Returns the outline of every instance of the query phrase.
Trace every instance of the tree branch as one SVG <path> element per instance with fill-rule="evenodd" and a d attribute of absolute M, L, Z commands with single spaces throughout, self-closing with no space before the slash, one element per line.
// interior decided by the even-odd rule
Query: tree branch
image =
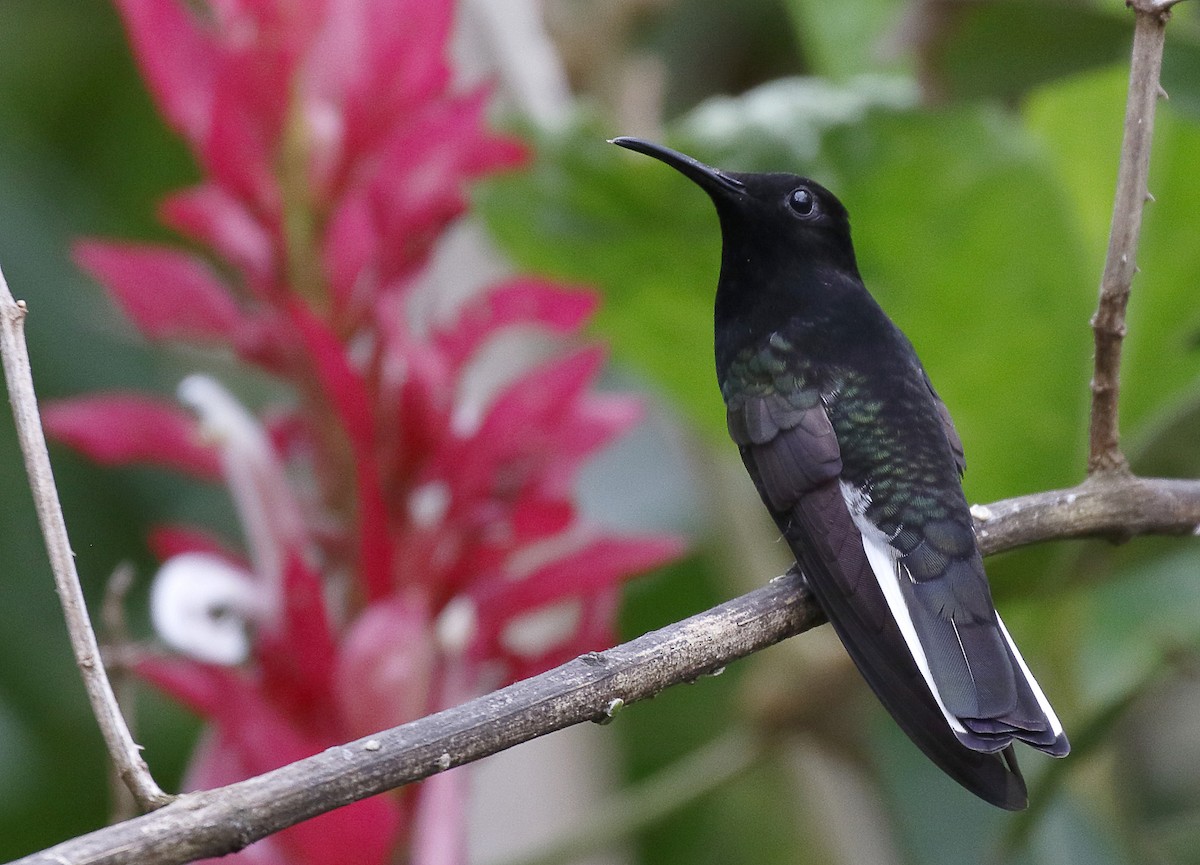
<path fill-rule="evenodd" d="M 799 576 L 790 574 L 718 607 L 601 653 L 593 653 L 460 706 L 327 751 L 260 776 L 218 789 L 184 795 L 158 811 L 91 833 L 17 861 L 16 865 L 98 865 L 138 861 L 165 865 L 225 854 L 317 814 L 478 759 L 576 723 L 607 720 L 623 705 L 651 697 L 673 684 L 692 682 L 740 658 L 821 624 L 825 618 Z M 1087 481 L 1076 488 L 1032 495 L 979 508 L 981 545 L 989 554 L 1058 537 L 1123 536 L 1136 529 L 1138 533 L 1189 534 L 1200 526 L 1200 481 L 1148 480 L 1114 475 Z"/>
<path fill-rule="evenodd" d="M 1200 481 L 1138 477 L 1131 475 L 1097 474 L 1073 488 L 1041 492 L 972 508 L 980 548 L 985 556 L 1048 540 L 1100 538 L 1120 543 L 1141 535 L 1200 535 Z"/>
<path fill-rule="evenodd" d="M 179 863 L 235 851 L 262 837 L 325 811 L 481 758 L 578 722 L 607 720 L 623 705 L 653 696 L 672 684 L 694 681 L 728 663 L 820 624 L 824 618 L 799 577 L 791 574 L 725 604 L 602 653 L 590 653 L 547 672 L 456 707 L 322 753 L 258 777 L 210 791 L 184 795 L 163 809 L 76 839 L 18 861 L 26 865 L 124 863 L 130 862 Z"/>
<path fill-rule="evenodd" d="M 103 665 L 93 629 L 89 620 L 56 488 L 39 414 L 24 333 L 24 322 L 27 312 L 24 302 L 15 301 L 0 270 L 0 351 L 18 438 L 25 462 L 30 486 L 77 664 L 81 672 L 87 694 L 110 755 L 121 777 L 142 806 L 148 809 L 159 806 L 171 800 L 155 783 L 124 721 Z"/>
<path fill-rule="evenodd" d="M 1149 197 L 1147 181 L 1156 103 L 1162 91 L 1159 81 L 1169 2 L 1137 0 L 1131 4 L 1136 12 L 1128 95 L 1109 242 L 1101 283 L 1097 310 L 1092 319 L 1095 349 L 1089 436 L 1088 474 L 1108 472 L 1128 473 L 1128 463 L 1120 449 L 1118 417 L 1119 373 L 1122 344 L 1126 331 L 1125 318 L 1133 277 L 1137 271 L 1136 256 L 1144 206 Z"/>

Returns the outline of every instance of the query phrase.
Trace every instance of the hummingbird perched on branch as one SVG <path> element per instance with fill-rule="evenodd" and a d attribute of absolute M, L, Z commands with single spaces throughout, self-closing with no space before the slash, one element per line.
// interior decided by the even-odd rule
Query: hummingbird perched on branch
<path fill-rule="evenodd" d="M 656 143 L 623 136 L 611 142 L 663 161 L 703 188 L 716 206 L 724 242 L 714 311 L 716 367 L 730 434 L 764 502 L 795 556 L 809 587 L 868 684 L 907 735 L 942 770 L 980 798 L 1010 811 L 1026 807 L 1028 794 L 1011 744 L 1018 739 L 1056 757 L 1070 750 L 1061 724 L 995 610 L 960 480 L 965 467 L 962 443 L 910 342 L 869 294 L 858 272 L 847 211 L 833 194 L 812 180 L 789 174 L 724 172 Z"/>

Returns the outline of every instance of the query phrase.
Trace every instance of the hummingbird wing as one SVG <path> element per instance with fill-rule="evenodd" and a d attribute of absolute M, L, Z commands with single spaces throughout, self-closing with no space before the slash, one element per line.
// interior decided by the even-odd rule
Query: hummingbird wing
<path fill-rule="evenodd" d="M 871 554 L 874 546 L 876 575 L 885 569 L 895 569 L 903 602 L 893 596 L 890 600 L 910 613 L 912 635 L 926 654 L 927 675 L 962 743 L 976 750 L 998 750 L 1017 738 L 1054 756 L 1063 756 L 1070 750 L 1062 726 L 993 605 L 971 521 L 963 501 L 960 513 L 898 529 L 889 537 L 882 537 L 852 493 L 846 500 Z M 914 366 L 933 404 L 959 477 L 965 470 L 964 450 L 951 416 L 918 360 Z"/>
<path fill-rule="evenodd" d="M 965 473 L 966 468 L 965 451 L 962 441 L 958 433 L 952 417 L 948 409 L 936 391 L 925 370 L 921 368 L 921 374 L 932 398 L 945 435 L 953 456 L 958 475 L 962 477 Z"/>
<path fill-rule="evenodd" d="M 937 683 L 921 669 L 913 650 L 921 651 L 911 626 L 911 616 L 898 615 L 884 588 L 888 583 L 899 588 L 898 573 L 893 566 L 881 576 L 878 544 L 866 542 L 843 490 L 841 453 L 832 424 L 819 400 L 804 394 L 768 393 L 730 400 L 727 418 L 729 430 L 761 495 L 789 543 L 817 599 L 870 687 L 909 737 L 942 770 L 984 800 L 1012 811 L 1026 806 L 1026 788 L 1009 744 L 977 750 L 965 747 L 952 724 L 964 729 L 937 697 Z M 909 619 L 907 635 L 899 621 Z"/>

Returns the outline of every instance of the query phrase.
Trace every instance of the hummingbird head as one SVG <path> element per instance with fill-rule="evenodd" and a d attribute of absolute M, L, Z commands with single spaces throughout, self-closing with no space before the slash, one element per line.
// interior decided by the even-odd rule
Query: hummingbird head
<path fill-rule="evenodd" d="M 843 205 L 828 189 L 808 178 L 786 173 L 737 173 L 720 170 L 670 148 L 638 138 L 621 137 L 612 139 L 611 143 L 652 157 L 674 168 L 702 188 L 714 203 L 720 219 L 726 252 L 733 250 L 756 267 L 819 269 L 841 270 L 857 276 L 857 267 L 851 241 L 848 213 Z"/>

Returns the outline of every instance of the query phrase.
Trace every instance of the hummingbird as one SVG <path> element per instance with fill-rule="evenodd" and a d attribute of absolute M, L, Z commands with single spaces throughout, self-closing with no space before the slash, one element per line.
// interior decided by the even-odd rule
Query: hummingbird
<path fill-rule="evenodd" d="M 945 773 L 979 797 L 1008 811 L 1026 808 L 1028 796 L 1012 744 L 1019 740 L 1058 758 L 1070 751 L 1062 725 L 995 610 L 961 482 L 965 464 L 963 444 L 911 343 L 867 290 L 857 267 L 847 210 L 829 190 L 808 178 L 786 173 L 741 173 L 719 170 L 660 144 L 621 136 L 610 142 L 657 159 L 696 183 L 714 203 L 723 238 L 714 317 L 716 372 L 727 411 L 727 425 L 752 481 L 792 552 L 812 592 L 865 680 L 908 737 Z"/>

